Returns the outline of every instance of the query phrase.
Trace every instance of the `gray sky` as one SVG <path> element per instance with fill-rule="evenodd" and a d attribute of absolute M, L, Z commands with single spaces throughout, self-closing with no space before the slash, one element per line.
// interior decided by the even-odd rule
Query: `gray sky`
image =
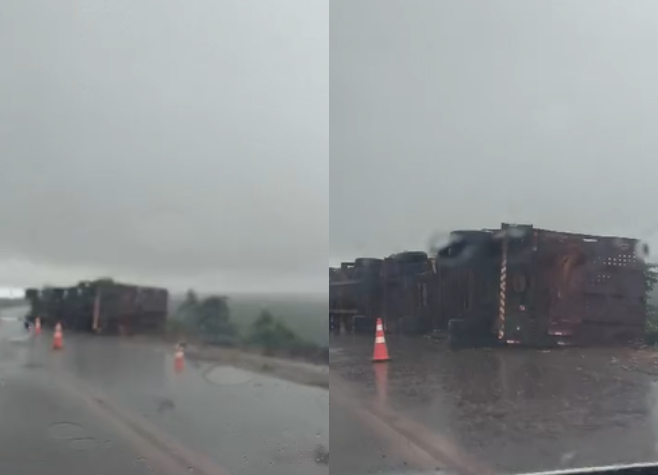
<path fill-rule="evenodd" d="M 332 0 L 330 10 L 331 169 L 330 174 L 330 258 L 337 259 L 365 255 L 379 256 L 406 249 L 425 249 L 430 234 L 457 228 L 498 226 L 501 221 L 531 223 L 541 227 L 570 231 L 629 235 L 645 239 L 658 247 L 658 93 L 658 4 L 654 1 L 556 0 L 550 1 Z"/>
<path fill-rule="evenodd" d="M 167 0 L 87 0 L 80 2 L 33 0 L 3 0 L 0 13 L 0 286 L 63 282 L 101 275 L 211 290 L 326 290 L 326 260 L 328 233 L 328 0 L 198 0 L 191 2 Z"/>

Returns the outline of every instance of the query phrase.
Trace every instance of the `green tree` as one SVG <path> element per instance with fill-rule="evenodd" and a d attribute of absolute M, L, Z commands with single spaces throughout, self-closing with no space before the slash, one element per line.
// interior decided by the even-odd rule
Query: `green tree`
<path fill-rule="evenodd" d="M 646 263 L 644 272 L 645 276 L 646 289 L 648 293 L 652 292 L 658 282 L 658 264 L 654 264 Z"/>
<path fill-rule="evenodd" d="M 234 330 L 234 328 L 230 319 L 230 309 L 226 297 L 216 296 L 212 296 L 203 300 L 198 304 L 197 319 L 197 327 L 201 332 L 214 335 Z"/>
<path fill-rule="evenodd" d="M 283 322 L 277 318 L 267 309 L 263 309 L 258 317 L 251 326 L 248 338 L 248 342 L 253 345 L 259 346 L 268 351 L 281 350 L 294 350 L 307 344 Z"/>
<path fill-rule="evenodd" d="M 176 312 L 177 320 L 183 323 L 188 332 L 202 338 L 208 342 L 227 343 L 236 339 L 237 335 L 237 328 L 230 319 L 230 310 L 227 297 L 221 296 L 211 296 L 204 299 L 200 299 L 194 290 L 188 290 L 185 299 L 178 308 Z"/>
<path fill-rule="evenodd" d="M 220 345 L 233 346 L 237 344 L 239 340 L 239 333 L 236 325 L 231 321 L 230 314 L 230 308 L 228 302 L 228 298 L 223 296 L 211 296 L 202 300 L 197 304 L 193 319 L 195 332 L 207 343 Z"/>
<path fill-rule="evenodd" d="M 196 326 L 196 317 L 198 310 L 199 300 L 197 295 L 194 290 L 191 289 L 187 291 L 185 300 L 181 304 L 178 308 L 176 312 L 177 317 L 182 321 L 186 322 L 193 326 Z"/>
<path fill-rule="evenodd" d="M 655 288 L 658 283 L 658 265 L 649 263 L 647 263 L 644 270 L 645 282 L 645 302 L 647 318 L 646 325 L 646 339 L 647 343 L 652 344 L 658 343 L 658 307 L 655 302 L 654 294 Z"/>
<path fill-rule="evenodd" d="M 253 324 L 253 330 L 266 330 L 271 328 L 275 321 L 273 314 L 267 309 L 263 309 L 259 316 Z"/>

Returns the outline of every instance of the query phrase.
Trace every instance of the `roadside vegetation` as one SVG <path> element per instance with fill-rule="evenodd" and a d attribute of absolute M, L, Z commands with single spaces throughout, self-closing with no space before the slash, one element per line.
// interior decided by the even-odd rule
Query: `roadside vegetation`
<path fill-rule="evenodd" d="M 23 306 L 27 305 L 27 301 L 22 298 L 0 298 L 0 309 L 9 309 Z"/>
<path fill-rule="evenodd" d="M 328 363 L 328 348 L 319 345 L 300 336 L 280 317 L 275 315 L 269 309 L 261 309 L 260 313 L 247 324 L 240 325 L 233 319 L 228 297 L 215 295 L 201 298 L 191 289 L 169 320 L 168 331 L 170 337 L 198 344 L 236 348 L 261 353 L 265 355 L 301 359 L 318 363 Z"/>
<path fill-rule="evenodd" d="M 647 317 L 645 336 L 645 342 L 650 345 L 658 346 L 658 302 L 656 298 L 656 285 L 658 282 L 658 264 L 647 264 L 645 268 L 646 295 Z"/>

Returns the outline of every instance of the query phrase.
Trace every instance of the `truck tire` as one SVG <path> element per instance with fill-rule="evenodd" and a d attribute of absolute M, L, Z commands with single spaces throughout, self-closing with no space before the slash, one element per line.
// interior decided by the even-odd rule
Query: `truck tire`
<path fill-rule="evenodd" d="M 465 323 L 463 319 L 452 319 L 448 321 L 448 338 L 449 348 L 454 351 L 465 348 L 466 344 L 466 334 L 464 326 Z"/>

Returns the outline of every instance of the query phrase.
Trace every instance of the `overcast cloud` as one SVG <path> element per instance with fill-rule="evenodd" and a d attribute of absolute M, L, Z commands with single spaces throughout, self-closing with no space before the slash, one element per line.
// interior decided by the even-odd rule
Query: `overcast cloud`
<path fill-rule="evenodd" d="M 88 0 L 77 2 L 34 0 L 4 0 L 0 8 L 0 284 L 8 285 L 63 282 L 101 274 L 185 287 L 192 285 L 208 290 L 325 290 L 328 228 L 328 0 L 198 0 L 191 2 L 164 0 Z"/>
<path fill-rule="evenodd" d="M 502 221 L 531 223 L 541 227 L 580 232 L 633 235 L 658 246 L 658 87 L 658 4 L 654 1 L 551 1 L 331 0 L 331 91 L 330 256 L 335 260 L 357 256 L 380 256 L 406 249 L 425 249 L 431 233 L 453 229 L 498 226 Z"/>

